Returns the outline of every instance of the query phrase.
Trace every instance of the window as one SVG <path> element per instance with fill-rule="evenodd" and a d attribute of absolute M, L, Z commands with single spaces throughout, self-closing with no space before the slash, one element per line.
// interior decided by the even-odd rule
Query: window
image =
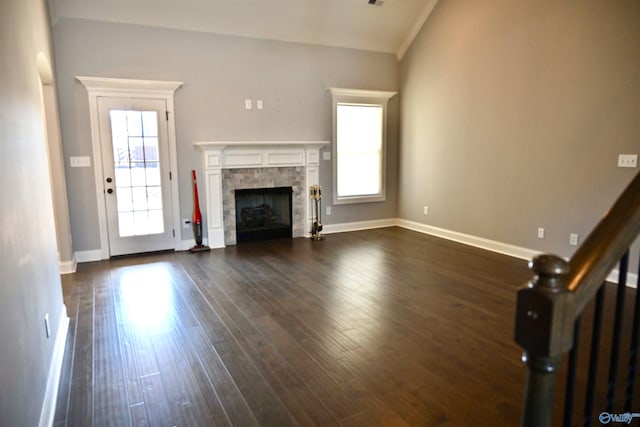
<path fill-rule="evenodd" d="M 333 159 L 333 204 L 376 202 L 385 200 L 386 164 L 386 116 L 387 102 L 396 92 L 388 92 L 331 88 L 333 109 L 333 139 L 332 143 Z"/>

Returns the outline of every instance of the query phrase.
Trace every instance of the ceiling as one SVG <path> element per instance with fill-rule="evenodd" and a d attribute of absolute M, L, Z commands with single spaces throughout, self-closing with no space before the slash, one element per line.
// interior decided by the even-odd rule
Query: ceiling
<path fill-rule="evenodd" d="M 49 0 L 53 23 L 62 17 L 76 18 L 151 26 L 175 29 L 288 41 L 392 53 L 401 58 L 435 6 L 437 0 L 378 0 L 378 5 L 369 5 L 367 0 Z"/>

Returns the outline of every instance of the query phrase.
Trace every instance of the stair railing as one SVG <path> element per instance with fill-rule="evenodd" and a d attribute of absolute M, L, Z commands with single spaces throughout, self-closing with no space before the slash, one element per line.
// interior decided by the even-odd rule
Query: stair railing
<path fill-rule="evenodd" d="M 590 362 L 585 400 L 584 425 L 590 425 L 593 408 L 593 398 L 598 360 L 605 280 L 619 262 L 618 292 L 610 363 L 605 417 L 616 415 L 611 414 L 616 387 L 618 350 L 620 346 L 620 323 L 622 319 L 629 254 L 629 249 L 640 233 L 640 172 L 630 183 L 612 207 L 573 255 L 569 261 L 554 255 L 538 255 L 529 264 L 535 276 L 522 290 L 518 290 L 515 327 L 515 340 L 524 350 L 523 358 L 526 362 L 527 368 L 521 426 L 526 427 L 548 427 L 552 425 L 553 416 L 555 379 L 564 357 L 570 350 L 565 399 L 564 425 L 572 426 L 573 398 L 575 391 L 575 372 L 577 344 L 580 316 L 588 303 L 595 299 L 594 327 L 592 333 Z M 640 318 L 640 297 L 636 302 L 625 399 L 625 409 L 631 405 L 633 392 Z"/>

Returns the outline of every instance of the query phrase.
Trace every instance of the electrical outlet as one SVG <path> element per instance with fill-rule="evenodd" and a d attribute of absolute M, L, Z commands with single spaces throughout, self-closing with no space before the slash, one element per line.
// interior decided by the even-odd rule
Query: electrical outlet
<path fill-rule="evenodd" d="M 332 211 L 332 207 L 331 206 L 327 206 L 326 209 L 326 215 L 331 215 Z"/>
<path fill-rule="evenodd" d="M 245 99 L 244 104 L 246 110 L 252 110 L 252 100 L 250 99 Z"/>
<path fill-rule="evenodd" d="M 577 234 L 571 233 L 573 234 L 570 234 L 569 244 L 572 246 L 577 246 L 578 244 L 578 234 Z"/>
<path fill-rule="evenodd" d="M 428 215 L 429 213 L 429 208 L 428 206 L 424 206 L 423 209 L 423 211 L 424 215 Z"/>
<path fill-rule="evenodd" d="M 618 159 L 618 167 L 625 168 L 633 168 L 637 167 L 638 155 L 636 154 L 619 154 Z"/>
<path fill-rule="evenodd" d="M 540 227 L 539 227 L 537 231 L 537 237 L 541 239 L 544 238 L 544 234 L 545 232 L 544 228 Z"/>
<path fill-rule="evenodd" d="M 256 107 L 258 110 L 262 110 L 263 108 L 263 101 L 261 100 L 257 100 L 256 103 Z"/>
<path fill-rule="evenodd" d="M 188 218 L 183 218 L 182 222 L 183 226 L 183 229 L 189 229 L 191 225 L 191 220 Z"/>

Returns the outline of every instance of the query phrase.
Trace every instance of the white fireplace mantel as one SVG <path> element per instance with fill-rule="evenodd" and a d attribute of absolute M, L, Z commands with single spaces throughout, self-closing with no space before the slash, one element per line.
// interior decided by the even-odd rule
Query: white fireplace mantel
<path fill-rule="evenodd" d="M 206 210 L 208 241 L 208 245 L 213 248 L 225 247 L 224 235 L 222 169 L 284 167 L 293 167 L 300 166 L 305 168 L 305 185 L 307 190 L 311 185 L 319 184 L 319 173 L 320 149 L 329 144 L 329 141 L 199 141 L 193 145 L 203 152 L 204 169 L 206 188 Z M 310 231 L 311 223 L 311 215 L 310 203 L 305 203 L 305 229 Z"/>

